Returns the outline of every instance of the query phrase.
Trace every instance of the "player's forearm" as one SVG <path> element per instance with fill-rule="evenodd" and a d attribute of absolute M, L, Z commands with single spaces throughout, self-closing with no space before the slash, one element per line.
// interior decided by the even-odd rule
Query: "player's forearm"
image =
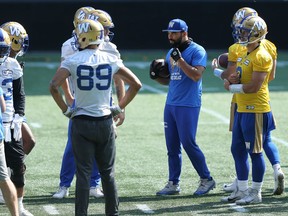
<path fill-rule="evenodd" d="M 119 104 L 118 104 L 121 109 L 123 109 L 131 102 L 138 92 L 142 86 L 141 83 L 133 83 L 135 84 L 131 84 L 128 89 L 125 93 L 124 97 L 119 101 Z"/>
<path fill-rule="evenodd" d="M 186 62 L 183 58 L 182 58 L 177 61 L 177 63 L 178 65 L 189 78 L 196 82 L 200 79 L 201 79 L 203 72 L 205 69 L 203 66 L 203 70 L 201 66 L 200 68 L 194 67 L 192 66 L 187 63 Z"/>
<path fill-rule="evenodd" d="M 66 103 L 65 103 L 61 94 L 59 90 L 58 91 L 58 87 L 54 86 L 52 82 L 50 85 L 50 92 L 54 100 L 58 106 L 62 111 L 63 112 L 65 112 L 66 111 L 68 107 Z"/>
<path fill-rule="evenodd" d="M 124 97 L 125 93 L 125 85 L 123 80 L 117 76 L 115 74 L 114 79 L 114 81 L 116 93 L 118 101 L 118 104 L 120 100 Z"/>

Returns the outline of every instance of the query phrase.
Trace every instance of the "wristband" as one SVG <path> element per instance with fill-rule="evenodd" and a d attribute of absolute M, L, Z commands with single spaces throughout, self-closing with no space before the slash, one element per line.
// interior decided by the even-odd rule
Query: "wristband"
<path fill-rule="evenodd" d="M 64 112 L 63 113 L 65 116 L 71 112 L 71 110 L 69 106 L 67 106 L 67 110 Z"/>
<path fill-rule="evenodd" d="M 223 70 L 218 68 L 215 68 L 214 71 L 214 75 L 222 80 L 221 74 L 223 73 Z"/>
<path fill-rule="evenodd" d="M 229 86 L 229 91 L 232 93 L 244 93 L 243 88 L 243 84 L 233 84 Z"/>

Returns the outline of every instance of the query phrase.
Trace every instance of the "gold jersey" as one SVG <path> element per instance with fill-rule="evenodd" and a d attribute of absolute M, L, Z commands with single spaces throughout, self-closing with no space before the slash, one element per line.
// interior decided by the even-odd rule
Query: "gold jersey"
<path fill-rule="evenodd" d="M 229 47 L 228 52 L 228 61 L 233 62 L 237 62 L 238 57 L 241 56 L 245 55 L 247 52 L 247 47 L 245 46 L 243 46 L 237 43 L 235 43 Z M 260 46 L 263 46 L 268 52 L 274 61 L 275 60 L 277 59 L 277 49 L 275 45 L 270 41 L 266 39 L 263 39 L 260 44 Z M 232 103 L 236 103 L 236 98 L 233 94 Z"/>
<path fill-rule="evenodd" d="M 240 84 L 248 84 L 252 79 L 252 74 L 259 72 L 263 73 L 267 73 L 267 74 L 258 92 L 254 93 L 248 93 L 244 94 L 238 93 L 236 94 L 237 108 L 237 112 L 259 113 L 263 113 L 271 111 L 269 102 L 270 100 L 269 95 L 269 91 L 268 87 L 269 77 L 272 67 L 273 63 L 272 58 L 268 51 L 262 46 L 260 46 L 248 54 L 243 52 L 239 57 L 238 55 L 237 63 L 237 67 L 236 71 L 240 76 Z"/>

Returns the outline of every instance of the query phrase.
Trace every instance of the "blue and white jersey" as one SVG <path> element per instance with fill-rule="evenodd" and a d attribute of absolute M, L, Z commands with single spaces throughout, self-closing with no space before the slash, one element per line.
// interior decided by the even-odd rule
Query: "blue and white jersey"
<path fill-rule="evenodd" d="M 16 80 L 23 76 L 23 71 L 20 65 L 16 59 L 9 57 L 0 65 L 0 85 L 3 90 L 3 94 L 6 105 L 6 111 L 2 114 L 3 122 L 9 122 L 13 120 L 14 112 L 15 112 L 14 108 L 13 97 L 13 80 Z"/>
<path fill-rule="evenodd" d="M 78 53 L 78 50 L 75 45 L 75 41 L 74 37 L 72 37 L 70 38 L 63 43 L 61 49 L 61 59 L 63 60 L 72 55 L 76 53 L 77 51 Z"/>
<path fill-rule="evenodd" d="M 172 49 L 167 53 L 166 60 L 168 63 L 170 74 L 170 79 L 169 88 L 166 101 L 166 104 L 176 106 L 197 107 L 201 107 L 202 85 L 202 78 L 196 82 L 187 76 L 174 61 L 170 56 Z M 183 58 L 189 65 L 194 66 L 201 66 L 206 67 L 207 59 L 207 54 L 204 48 L 196 43 L 191 41 L 191 44 L 181 53 Z"/>
<path fill-rule="evenodd" d="M 61 59 L 63 60 L 72 55 L 80 51 L 75 47 L 75 38 L 73 37 L 71 37 L 62 44 L 61 51 Z M 104 41 L 104 42 L 100 44 L 98 49 L 114 55 L 120 59 L 120 54 L 118 50 L 116 45 L 108 41 Z M 73 84 L 70 79 L 70 76 L 68 79 L 70 91 L 71 92 L 73 96 L 74 95 L 74 91 Z"/>
<path fill-rule="evenodd" d="M 124 66 L 122 60 L 116 56 L 98 49 L 85 49 L 74 54 L 66 59 L 61 63 L 61 67 L 69 70 L 73 84 L 74 88 L 75 103 L 75 107 L 77 111 L 75 116 L 80 115 L 86 115 L 95 117 L 99 117 L 111 114 L 110 108 L 111 92 L 111 87 L 113 76 L 119 69 L 119 68 Z"/>

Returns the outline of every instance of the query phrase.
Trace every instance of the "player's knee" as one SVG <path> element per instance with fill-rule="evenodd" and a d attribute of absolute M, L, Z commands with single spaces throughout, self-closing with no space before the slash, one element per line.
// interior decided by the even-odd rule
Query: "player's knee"
<path fill-rule="evenodd" d="M 19 167 L 11 169 L 11 180 L 14 184 L 16 188 L 20 188 L 24 186 L 25 184 L 25 180 L 24 175 L 26 170 L 26 166 L 27 165 L 23 164 Z"/>

